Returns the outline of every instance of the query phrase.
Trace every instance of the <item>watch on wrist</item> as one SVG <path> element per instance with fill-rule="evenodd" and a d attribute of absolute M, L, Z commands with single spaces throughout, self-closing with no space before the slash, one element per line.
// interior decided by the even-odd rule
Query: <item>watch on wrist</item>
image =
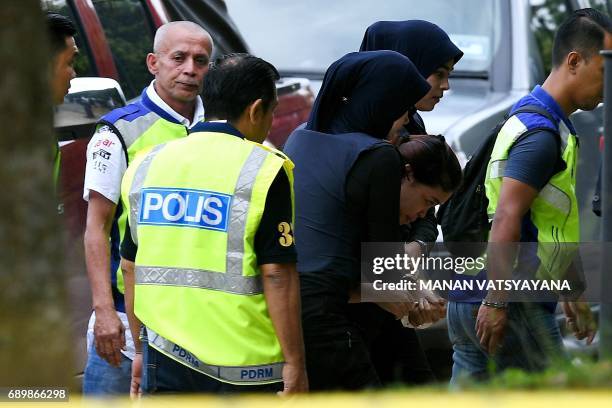
<path fill-rule="evenodd" d="M 429 248 L 426 242 L 425 242 L 421 240 L 415 240 L 412 242 L 415 242 L 419 245 L 421 252 L 423 255 L 428 256 L 429 254 Z"/>
<path fill-rule="evenodd" d="M 482 300 L 481 304 L 485 306 L 494 308 L 499 309 L 505 309 L 508 307 L 508 303 L 506 302 L 493 302 L 485 300 Z"/>

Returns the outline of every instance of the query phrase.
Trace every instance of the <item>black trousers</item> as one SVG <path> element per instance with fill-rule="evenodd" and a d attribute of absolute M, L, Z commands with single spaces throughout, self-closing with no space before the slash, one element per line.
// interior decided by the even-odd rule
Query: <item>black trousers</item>
<path fill-rule="evenodd" d="M 436 379 L 414 329 L 404 327 L 394 316 L 372 303 L 361 303 L 359 304 L 352 304 L 348 306 L 350 320 L 361 330 L 367 343 L 373 365 L 381 382 L 384 386 L 395 384 L 415 385 L 435 382 Z"/>
<path fill-rule="evenodd" d="M 352 390 L 359 390 L 371 388 L 379 388 L 381 384 L 369 354 L 366 344 L 361 338 L 358 331 L 348 331 L 334 335 L 305 338 L 306 358 L 309 383 L 311 391 Z"/>
<path fill-rule="evenodd" d="M 310 295 L 302 292 L 303 318 L 303 326 L 308 376 L 310 391 L 350 390 L 359 390 L 369 388 L 379 388 L 381 384 L 370 356 L 367 342 L 363 337 L 362 332 L 348 319 L 346 299 L 342 300 L 332 296 Z"/>

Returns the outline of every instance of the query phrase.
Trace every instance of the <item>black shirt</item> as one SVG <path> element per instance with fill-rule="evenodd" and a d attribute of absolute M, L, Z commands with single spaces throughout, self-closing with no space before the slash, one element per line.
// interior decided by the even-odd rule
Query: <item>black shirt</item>
<path fill-rule="evenodd" d="M 355 162 L 349 172 L 345 183 L 346 191 L 346 210 L 347 224 L 356 227 L 351 233 L 356 233 L 350 238 L 354 246 L 352 251 L 356 260 L 360 258 L 361 242 L 400 242 L 399 216 L 399 201 L 402 172 L 402 161 L 398 151 L 393 145 L 389 144 L 362 153 Z M 352 285 L 359 281 L 360 274 L 359 270 L 354 271 L 354 280 L 349 282 L 342 271 L 328 270 L 317 273 L 301 274 L 302 294 L 315 295 L 319 296 L 323 293 L 334 293 L 348 298 L 348 291 Z"/>
<path fill-rule="evenodd" d="M 399 153 L 395 147 L 389 144 L 362 153 L 348 174 L 346 184 L 346 200 L 349 219 L 352 224 L 360 226 L 360 242 L 392 242 L 401 241 L 399 225 L 399 200 L 403 166 L 403 162 Z"/>
<path fill-rule="evenodd" d="M 349 172 L 345 184 L 346 190 L 346 214 L 348 224 L 356 226 L 358 235 L 353 240 L 355 246 L 353 252 L 356 258 L 360 258 L 361 242 L 400 242 L 399 209 L 399 202 L 401 182 L 403 171 L 403 162 L 399 153 L 393 145 L 388 144 L 363 152 L 355 162 Z M 355 271 L 355 281 L 350 281 L 343 275 L 334 270 L 328 270 L 317 273 L 300 273 L 300 282 L 302 301 L 302 315 L 310 335 L 335 330 L 332 326 L 338 326 L 337 330 L 344 330 L 342 323 L 335 320 L 329 323 L 326 319 L 320 320 L 321 316 L 342 314 L 348 306 L 349 291 L 360 279 L 360 270 Z M 313 320 L 318 322 L 316 328 L 310 327 L 309 322 Z"/>
<path fill-rule="evenodd" d="M 435 243 L 438 235 L 437 223 L 435 213 L 435 208 L 430 208 L 425 217 L 416 220 L 410 224 L 406 224 L 401 226 L 402 236 L 402 240 L 408 242 L 418 240 L 427 243 Z M 411 135 L 421 135 L 428 134 L 426 130 L 424 122 L 416 110 L 411 114 L 410 121 L 405 127 L 406 131 Z"/>

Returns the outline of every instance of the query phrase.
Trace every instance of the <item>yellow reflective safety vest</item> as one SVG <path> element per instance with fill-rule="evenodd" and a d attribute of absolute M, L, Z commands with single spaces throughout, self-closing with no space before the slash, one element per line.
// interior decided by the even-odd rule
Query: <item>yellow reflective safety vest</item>
<path fill-rule="evenodd" d="M 55 144 L 54 146 L 53 163 L 53 179 L 56 191 L 56 195 L 59 195 L 59 190 L 61 162 L 61 151 L 59 145 Z"/>
<path fill-rule="evenodd" d="M 559 132 L 561 139 L 561 150 L 562 158 L 566 164 L 566 169 L 555 174 L 541 190 L 531 205 L 530 212 L 531 220 L 538 231 L 538 243 L 537 254 L 540 261 L 540 265 L 535 277 L 542 279 L 559 279 L 564 275 L 575 256 L 580 237 L 579 215 L 575 189 L 578 148 L 577 137 L 571 133 L 562 120 L 559 124 Z M 493 219 L 497 208 L 502 181 L 509 153 L 516 140 L 528 130 L 525 124 L 516 116 L 512 116 L 501 129 L 497 137 L 487 169 L 485 184 L 486 194 L 489 201 L 488 209 L 489 219 Z"/>
<path fill-rule="evenodd" d="M 149 153 L 138 156 L 127 171 L 122 184 L 122 198 L 128 207 L 132 237 L 138 246 L 136 260 L 135 313 L 147 328 L 149 345 L 186 366 L 221 381 L 236 384 L 262 384 L 282 381 L 283 355 L 267 307 L 254 246 L 255 237 L 264 209 L 268 190 L 279 171 L 285 170 L 293 192 L 292 163 L 287 157 L 274 150 L 229 134 L 214 132 L 197 132 L 186 138 L 155 147 Z"/>
<path fill-rule="evenodd" d="M 184 125 L 167 119 L 168 114 L 152 102 L 148 96 L 145 88 L 140 99 L 124 107 L 116 109 L 103 116 L 98 123 L 97 129 L 107 126 L 117 135 L 121 142 L 128 166 L 138 153 L 159 144 L 187 136 L 189 131 Z M 116 287 L 121 295 L 124 291 L 123 275 L 118 263 L 120 242 L 124 236 L 127 218 L 127 214 L 122 207 L 118 206 L 114 220 L 117 224 L 117 234 L 111 237 L 111 259 L 117 260 L 111 263 L 111 275 L 116 277 Z M 119 294 L 114 299 L 116 306 L 119 302 L 123 306 L 123 298 Z"/>
<path fill-rule="evenodd" d="M 64 210 L 64 206 L 61 200 L 61 187 L 60 183 L 61 157 L 61 151 L 59 146 L 57 141 L 54 146 L 53 169 L 53 181 L 54 185 L 55 197 L 57 201 L 57 214 L 63 214 Z"/>

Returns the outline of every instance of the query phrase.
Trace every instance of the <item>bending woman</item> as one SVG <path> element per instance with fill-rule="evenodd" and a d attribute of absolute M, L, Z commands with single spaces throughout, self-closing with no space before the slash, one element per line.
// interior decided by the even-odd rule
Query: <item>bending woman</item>
<path fill-rule="evenodd" d="M 329 67 L 306 127 L 292 133 L 285 146 L 285 151 L 295 163 L 295 229 L 302 298 L 302 311 L 308 373 L 311 390 L 338 389 L 359 389 L 380 384 L 362 333 L 349 319 L 347 310 L 350 296 L 358 290 L 360 279 L 360 243 L 365 241 L 396 242 L 400 240 L 399 220 L 412 221 L 436 203 L 445 201 L 450 194 L 443 187 L 422 185 L 416 177 L 418 173 L 385 138 L 407 123 L 410 108 L 427 93 L 430 87 L 407 58 L 392 51 L 349 53 Z M 404 316 L 412 309 L 412 303 L 380 304 L 397 316 Z M 447 152 L 446 148 L 434 150 L 434 162 Z M 400 194 L 403 198 L 400 214 Z M 440 137 L 439 144 L 446 146 Z"/>

